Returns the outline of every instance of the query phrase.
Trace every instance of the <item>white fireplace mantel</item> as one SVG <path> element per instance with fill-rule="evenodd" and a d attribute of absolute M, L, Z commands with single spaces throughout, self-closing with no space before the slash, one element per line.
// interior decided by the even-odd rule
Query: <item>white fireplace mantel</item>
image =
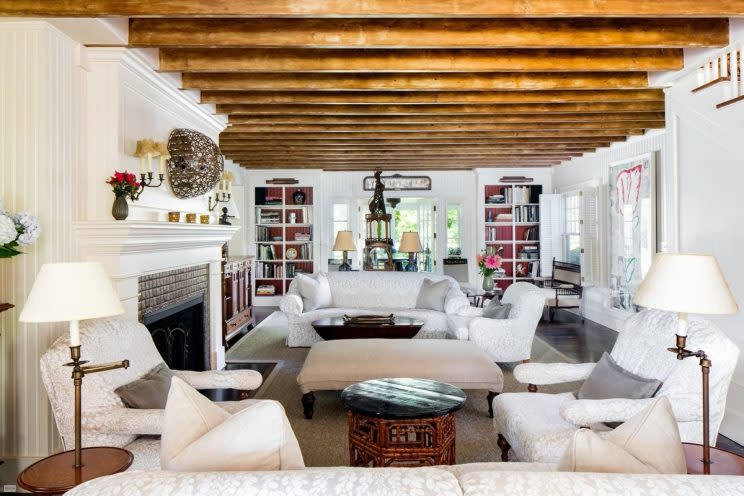
<path fill-rule="evenodd" d="M 97 261 L 103 264 L 110 277 L 114 280 L 127 316 L 136 320 L 138 316 L 139 289 L 138 280 L 140 276 L 186 267 L 205 264 L 209 265 L 210 284 L 209 297 L 211 339 L 211 361 L 213 368 L 224 366 L 224 351 L 221 340 L 221 271 L 222 247 L 239 230 L 239 226 L 211 224 L 197 224 L 138 221 L 95 221 L 73 222 L 73 228 L 77 249 L 81 260 Z"/>

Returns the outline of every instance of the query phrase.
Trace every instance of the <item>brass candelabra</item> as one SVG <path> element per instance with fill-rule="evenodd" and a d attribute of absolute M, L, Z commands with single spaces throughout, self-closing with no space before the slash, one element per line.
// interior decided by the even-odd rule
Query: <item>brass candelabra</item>
<path fill-rule="evenodd" d="M 155 184 L 153 183 L 154 179 L 154 175 L 153 172 L 148 172 L 146 173 L 140 173 L 140 187 L 133 199 L 138 200 L 141 194 L 146 187 L 150 187 L 155 188 L 159 187 L 163 184 L 164 178 L 164 174 L 159 172 L 158 177 L 159 181 Z"/>
<path fill-rule="evenodd" d="M 212 196 L 208 196 L 208 203 L 209 211 L 213 211 L 217 207 L 219 203 L 228 203 L 231 198 L 231 193 L 219 192 L 215 194 L 215 200 L 213 204 L 212 200 Z"/>

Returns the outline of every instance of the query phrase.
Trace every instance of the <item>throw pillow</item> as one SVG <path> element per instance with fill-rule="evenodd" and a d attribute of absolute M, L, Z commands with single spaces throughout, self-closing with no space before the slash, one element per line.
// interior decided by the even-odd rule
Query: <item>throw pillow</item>
<path fill-rule="evenodd" d="M 132 382 L 117 388 L 114 392 L 119 395 L 125 405 L 130 408 L 143 409 L 161 409 L 165 408 L 172 379 L 175 376 L 166 364 L 162 363 L 149 371 L 142 377 Z"/>
<path fill-rule="evenodd" d="M 653 404 L 612 431 L 602 436 L 588 429 L 578 429 L 559 463 L 559 471 L 614 473 L 643 473 L 686 474 L 686 462 L 677 423 L 669 401 L 664 395 L 655 400 Z"/>
<path fill-rule="evenodd" d="M 298 290 L 303 301 L 303 311 L 310 311 L 322 308 L 326 308 L 332 306 L 332 296 L 329 283 L 326 274 L 319 272 L 314 277 L 303 274 L 297 274 L 296 277 L 298 286 Z"/>
<path fill-rule="evenodd" d="M 493 297 L 489 302 L 483 310 L 482 317 L 494 319 L 508 319 L 510 311 L 512 307 L 512 303 L 502 304 L 501 302 L 497 297 Z"/>
<path fill-rule="evenodd" d="M 650 379 L 639 376 L 620 367 L 606 351 L 583 384 L 577 395 L 578 399 L 607 399 L 612 398 L 641 399 L 653 397 L 663 383 L 655 379 Z"/>
<path fill-rule="evenodd" d="M 445 299 L 449 290 L 449 281 L 445 279 L 437 282 L 435 282 L 427 278 L 425 278 L 422 282 L 417 299 L 416 306 L 417 309 L 426 309 L 444 312 Z"/>
<path fill-rule="evenodd" d="M 218 471 L 246 471 L 279 470 L 305 468 L 298 443 L 286 417 L 283 407 L 277 401 L 263 400 L 250 404 L 244 409 L 232 415 L 209 400 L 182 380 L 174 376 L 164 414 L 161 441 L 161 467 L 166 470 L 187 472 Z"/>

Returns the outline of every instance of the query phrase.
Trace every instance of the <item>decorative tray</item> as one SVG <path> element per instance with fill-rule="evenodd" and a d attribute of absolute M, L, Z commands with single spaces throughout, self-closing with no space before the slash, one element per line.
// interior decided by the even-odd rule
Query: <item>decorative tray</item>
<path fill-rule="evenodd" d="M 378 325 L 389 324 L 394 324 L 394 317 L 393 313 L 388 315 L 361 315 L 355 316 L 343 315 L 343 319 L 345 324 L 374 324 Z"/>

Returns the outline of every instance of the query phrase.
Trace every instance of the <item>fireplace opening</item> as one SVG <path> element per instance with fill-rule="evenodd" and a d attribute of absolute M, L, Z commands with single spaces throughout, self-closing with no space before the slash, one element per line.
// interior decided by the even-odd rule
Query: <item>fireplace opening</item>
<path fill-rule="evenodd" d="M 143 323 L 149 330 L 154 342 L 164 361 L 170 368 L 180 370 L 204 371 L 208 369 L 205 350 L 205 342 L 206 338 L 204 312 L 204 295 L 200 294 L 189 299 L 148 314 L 143 317 Z"/>

